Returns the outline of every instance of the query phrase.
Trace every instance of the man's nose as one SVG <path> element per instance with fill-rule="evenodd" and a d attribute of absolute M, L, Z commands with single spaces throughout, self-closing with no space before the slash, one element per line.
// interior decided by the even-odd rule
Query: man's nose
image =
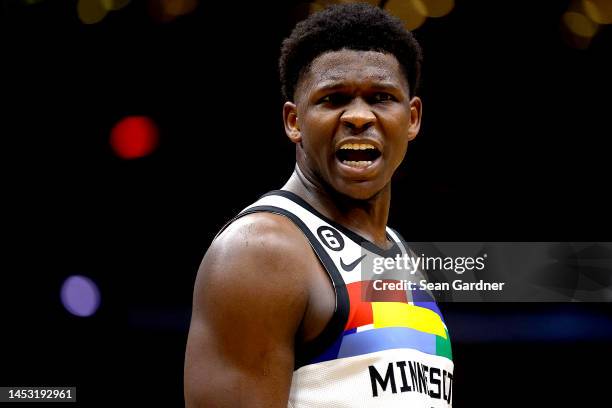
<path fill-rule="evenodd" d="M 346 111 L 342 114 L 341 119 L 342 124 L 352 130 L 359 129 L 364 130 L 373 125 L 376 121 L 376 117 L 371 110 L 368 104 L 360 98 L 356 98 L 348 105 Z"/>

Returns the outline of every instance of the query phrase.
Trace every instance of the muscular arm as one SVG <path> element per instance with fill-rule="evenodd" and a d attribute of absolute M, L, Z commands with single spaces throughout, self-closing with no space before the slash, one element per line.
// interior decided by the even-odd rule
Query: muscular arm
<path fill-rule="evenodd" d="M 214 241 L 204 258 L 195 283 L 192 319 L 187 344 L 185 367 L 185 390 L 186 406 L 190 408 L 201 407 L 287 407 L 294 362 L 294 340 L 308 303 L 308 294 L 304 250 L 308 245 L 306 238 L 283 216 L 262 213 L 245 216 L 232 224 Z"/>

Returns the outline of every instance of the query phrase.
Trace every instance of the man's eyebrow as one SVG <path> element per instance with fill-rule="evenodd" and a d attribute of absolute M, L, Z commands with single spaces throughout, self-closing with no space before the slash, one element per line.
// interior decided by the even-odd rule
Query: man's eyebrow
<path fill-rule="evenodd" d="M 326 91 L 339 89 L 344 88 L 348 86 L 346 83 L 339 81 L 325 81 L 314 88 L 318 91 Z"/>
<path fill-rule="evenodd" d="M 402 88 L 401 84 L 390 82 L 380 81 L 382 82 L 376 82 L 371 85 L 372 88 L 384 90 L 401 90 Z"/>
<path fill-rule="evenodd" d="M 345 82 L 339 81 L 325 81 L 315 87 L 316 92 L 335 90 L 345 88 L 351 86 Z M 399 90 L 402 88 L 401 85 L 393 82 L 383 81 L 379 81 L 375 79 L 369 86 L 372 88 L 382 90 Z"/>

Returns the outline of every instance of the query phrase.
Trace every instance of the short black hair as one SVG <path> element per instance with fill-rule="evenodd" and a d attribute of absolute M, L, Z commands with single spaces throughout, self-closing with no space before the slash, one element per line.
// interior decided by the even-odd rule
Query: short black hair
<path fill-rule="evenodd" d="M 344 49 L 390 53 L 396 57 L 402 68 L 408 82 L 410 94 L 415 95 L 418 91 L 422 59 L 422 49 L 410 31 L 404 28 L 402 21 L 379 8 L 362 2 L 332 6 L 312 15 L 297 24 L 288 38 L 283 41 L 279 63 L 281 87 L 283 97 L 292 102 L 299 78 L 317 57 L 326 52 Z"/>

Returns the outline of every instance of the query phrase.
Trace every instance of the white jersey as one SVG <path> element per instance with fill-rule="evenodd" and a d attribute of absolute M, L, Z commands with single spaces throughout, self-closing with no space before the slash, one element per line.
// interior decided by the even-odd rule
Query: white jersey
<path fill-rule="evenodd" d="M 422 292 L 404 291 L 390 301 L 370 301 L 362 295 L 370 287 L 373 281 L 362 279 L 361 268 L 365 248 L 376 256 L 393 257 L 398 254 L 410 253 L 394 230 L 387 227 L 387 235 L 395 244 L 390 250 L 383 250 L 341 225 L 325 217 L 296 195 L 287 191 L 277 190 L 266 194 L 239 214 L 236 218 L 252 213 L 267 212 L 283 215 L 292 220 L 307 237 L 313 250 L 328 274 L 334 287 L 336 298 L 335 313 L 327 326 L 318 338 L 308 343 L 296 346 L 296 358 L 288 406 L 293 408 L 418 407 L 452 407 L 453 365 L 449 335 L 436 301 Z"/>

